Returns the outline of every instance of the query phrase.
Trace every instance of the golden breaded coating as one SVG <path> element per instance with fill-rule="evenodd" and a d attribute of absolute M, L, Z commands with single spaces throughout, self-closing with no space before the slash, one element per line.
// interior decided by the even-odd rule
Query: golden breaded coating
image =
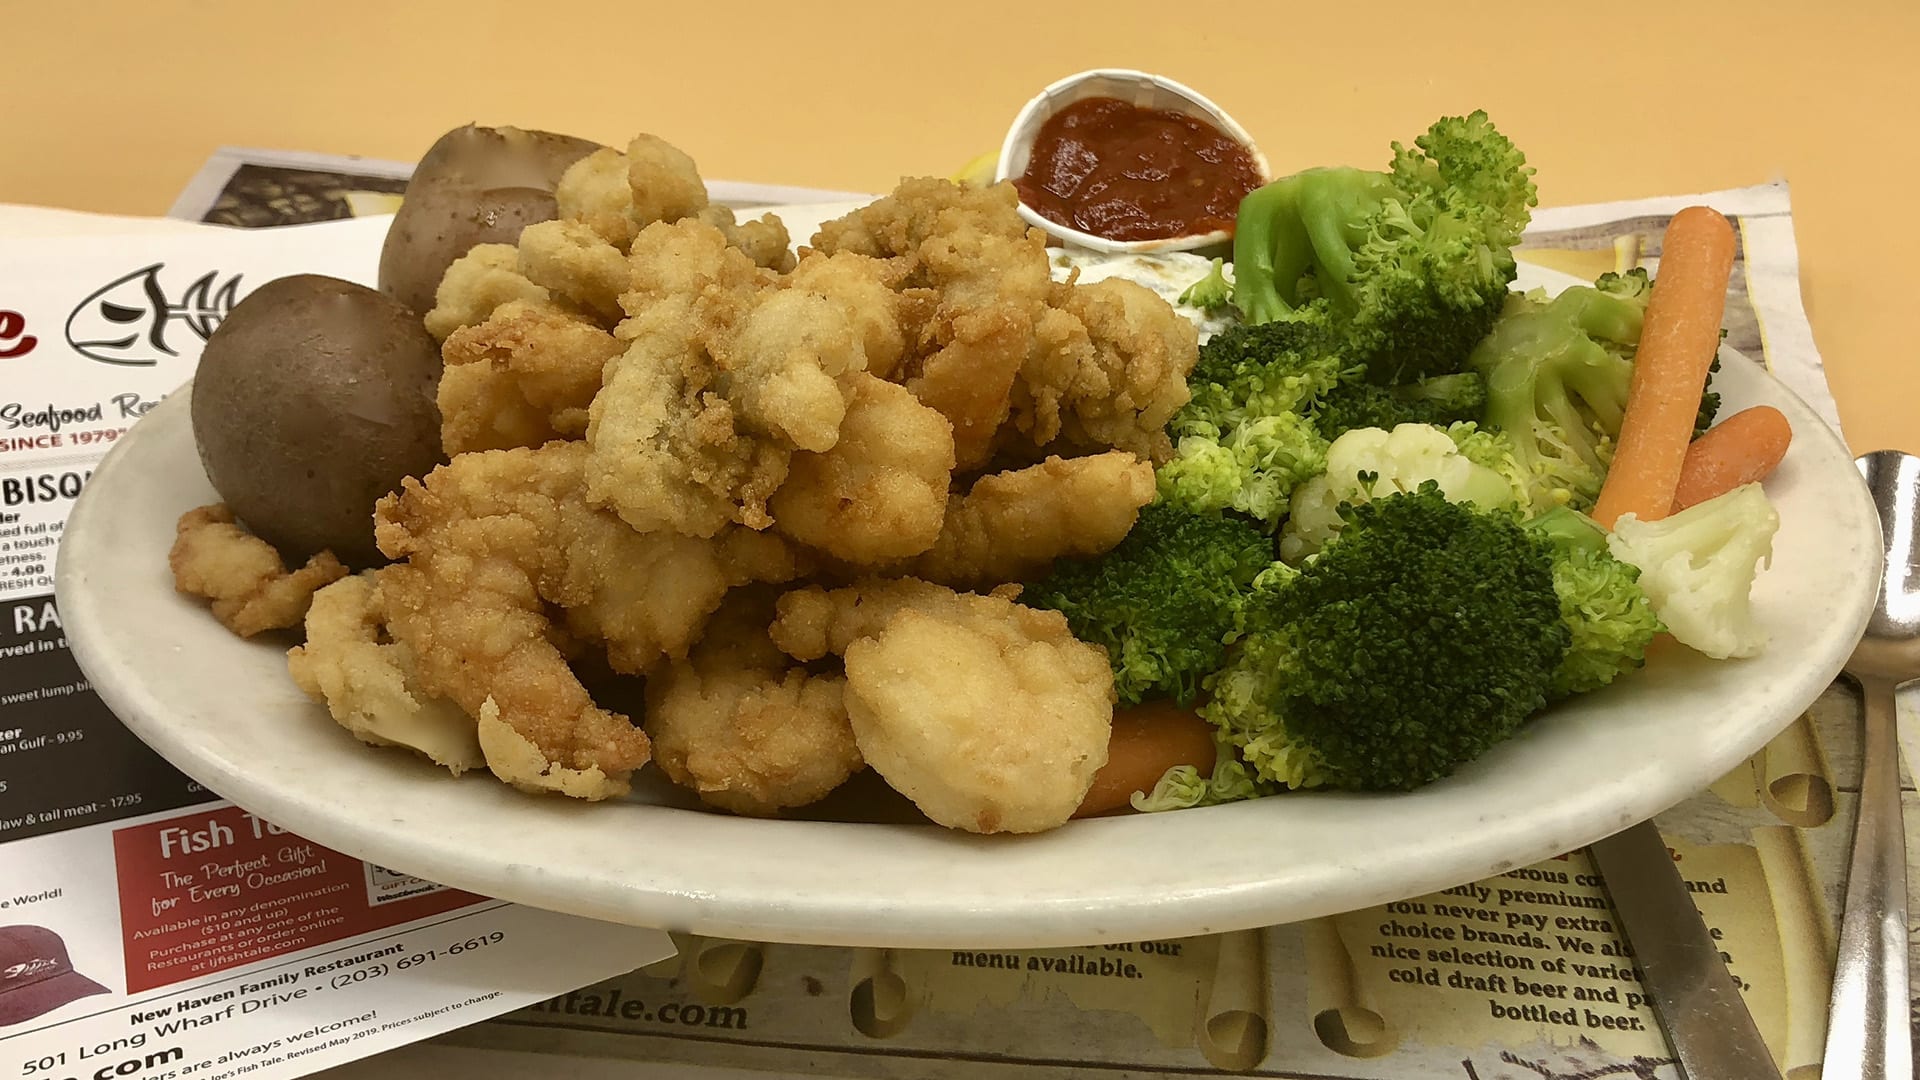
<path fill-rule="evenodd" d="M 643 133 L 635 137 L 627 146 L 628 178 L 632 201 L 632 217 L 643 226 L 656 221 L 671 222 L 696 215 L 708 206 L 708 195 L 695 163 L 689 155 L 657 136 Z"/>
<path fill-rule="evenodd" d="M 558 218 L 584 225 L 624 254 L 642 229 L 654 223 L 695 219 L 718 230 L 728 244 L 742 251 L 755 264 L 783 273 L 794 266 L 790 235 L 778 216 L 769 214 L 741 223 L 731 208 L 709 204 L 704 185 L 691 158 L 655 136 L 642 135 L 625 152 L 604 148 L 573 163 L 554 189 Z"/>
<path fill-rule="evenodd" d="M 945 514 L 949 482 L 955 459 L 949 422 L 902 387 L 863 373 L 848 377 L 851 394 L 835 447 L 824 453 L 795 453 L 787 478 L 769 503 L 776 528 L 783 534 L 850 565 L 894 562 L 929 550 L 940 533 Z"/>
<path fill-rule="evenodd" d="M 587 482 L 592 500 L 613 510 L 635 530 L 669 530 L 695 537 L 712 537 L 733 522 L 758 530 L 771 525 L 766 503 L 787 475 L 792 448 L 779 440 L 748 435 L 733 403 L 714 385 L 717 371 L 705 349 L 705 335 L 697 314 L 664 303 L 655 310 L 627 319 L 620 331 L 630 338 L 626 351 L 607 365 L 604 384 L 589 409 Z"/>
<path fill-rule="evenodd" d="M 635 237 L 629 253 L 630 291 L 620 299 L 627 316 L 645 316 L 664 303 L 687 311 L 716 289 L 724 296 L 742 300 L 775 282 L 774 275 L 758 267 L 739 248 L 729 245 L 724 234 L 712 225 L 693 219 L 648 225 Z M 615 334 L 625 336 L 618 328 Z"/>
<path fill-rule="evenodd" d="M 307 695 L 326 706 L 334 719 L 361 741 L 374 745 L 409 748 L 457 775 L 485 764 L 474 719 L 450 701 L 426 694 L 419 687 L 409 646 L 386 638 L 385 606 L 378 584 L 381 571 L 368 571 L 339 580 L 317 592 L 305 618 L 306 642 L 288 651 L 288 673 Z"/>
<path fill-rule="evenodd" d="M 442 342 L 457 328 L 481 323 L 499 306 L 516 300 L 539 304 L 550 303 L 551 296 L 548 290 L 528 280 L 518 269 L 518 251 L 513 244 L 482 244 L 475 246 L 449 266 L 437 289 L 434 308 L 424 316 L 423 322 L 430 335 Z"/>
<path fill-rule="evenodd" d="M 844 679 L 837 675 L 815 675 L 789 661 L 769 640 L 767 630 L 773 606 L 754 590 L 736 590 L 712 619 L 706 632 L 687 660 L 677 662 L 648 680 L 646 728 L 653 745 L 654 760 L 673 781 L 696 792 L 707 803 L 742 814 L 766 815 L 819 800 L 863 766 L 843 702 Z"/>
<path fill-rule="evenodd" d="M 942 180 L 909 179 L 888 196 L 837 221 L 824 224 L 814 238 L 814 247 L 823 253 L 890 259 L 898 288 L 932 290 L 935 305 L 920 327 L 913 353 L 899 374 L 923 402 L 941 411 L 953 424 L 958 468 L 967 472 L 989 461 L 1000 427 L 1010 416 L 1015 380 L 1036 346 L 1035 332 L 1051 292 L 1051 278 L 1042 233 L 1019 220 L 1011 184 L 976 190 Z"/>
<path fill-rule="evenodd" d="M 602 148 L 575 161 L 562 175 L 554 191 L 558 218 L 585 224 L 604 240 L 622 251 L 626 251 L 644 223 L 633 217 L 633 194 L 628 182 L 629 163 L 625 154 L 612 148 Z"/>
<path fill-rule="evenodd" d="M 611 334 L 590 322 L 549 307 L 514 300 L 497 308 L 484 322 L 455 331 L 442 346 L 444 366 L 438 390 L 443 450 L 450 455 L 476 450 L 535 447 L 555 439 L 581 439 L 587 430 L 588 408 L 600 388 L 604 365 L 623 348 Z"/>
<path fill-rule="evenodd" d="M 1122 279 L 1111 278 L 1089 285 L 1055 285 L 1056 313 L 1073 318 L 1084 330 L 1051 357 L 1030 362 L 1022 371 L 1016 401 L 1029 402 L 1040 430 L 1052 425 L 1073 448 L 1115 447 L 1162 463 L 1172 455 L 1166 425 L 1190 397 L 1187 378 L 1198 358 L 1198 333 L 1195 325 L 1146 287 Z M 1016 405 L 1016 418 L 1025 410 Z M 1049 440 L 1035 438 L 1036 446 Z"/>
<path fill-rule="evenodd" d="M 551 220 L 527 226 L 519 237 L 517 263 L 520 273 L 530 281 L 611 326 L 622 316 L 619 298 L 631 288 L 631 274 L 626 255 L 585 224 L 563 220 Z"/>
<path fill-rule="evenodd" d="M 790 235 L 785 225 L 776 214 L 767 213 L 756 219 L 739 222 L 731 208 L 710 204 L 696 215 L 699 220 L 720 230 L 730 245 L 739 249 L 759 266 L 782 273 L 792 270 L 795 264 Z"/>
<path fill-rule="evenodd" d="M 650 225 L 635 239 L 630 256 L 633 288 L 620 299 L 630 316 L 614 332 L 631 346 L 606 367 L 604 384 L 590 410 L 590 494 L 639 530 L 664 529 L 709 536 L 730 521 L 758 529 L 771 525 L 766 501 L 785 478 L 793 450 L 828 451 L 835 443 L 847 408 L 843 377 L 865 368 L 863 344 L 844 305 L 811 292 L 775 288 L 777 278 L 725 243 L 717 228 L 697 221 Z"/>
<path fill-rule="evenodd" d="M 961 185 L 937 177 L 904 178 L 893 192 L 837 220 L 823 223 L 812 239 L 809 246 L 824 253 L 849 252 L 877 258 L 916 257 L 920 244 L 938 232 L 967 226 L 1012 239 L 1024 238 L 1029 228 L 1017 215 L 1017 194 L 1010 182 L 984 187 Z"/>
<path fill-rule="evenodd" d="M 768 632 L 771 641 L 786 654 L 805 663 L 832 655 L 843 655 L 852 642 L 875 634 L 900 611 L 910 608 L 923 611 L 937 611 L 966 602 L 965 596 L 948 587 L 913 578 L 868 578 L 849 586 L 830 589 L 817 585 L 791 590 L 779 597 L 775 608 L 776 616 Z M 1005 585 L 994 588 L 988 595 L 1008 601 L 1018 599 L 1020 585 Z"/>
<path fill-rule="evenodd" d="M 1112 673 L 1104 650 L 1072 638 L 1063 614 L 1026 608 L 995 596 L 968 596 L 930 610 L 911 606 L 895 614 L 876 634 L 854 641 L 846 650 L 846 704 L 858 748 L 869 765 L 938 824 L 979 833 L 1037 832 L 1063 825 L 1078 808 L 1107 756 L 1113 709 Z"/>
<path fill-rule="evenodd" d="M 487 767 L 501 781 L 530 794 L 557 794 L 587 801 L 597 801 L 625 796 L 631 789 L 629 773 L 609 772 L 602 764 L 594 763 L 575 768 L 556 762 L 529 737 L 515 728 L 503 717 L 499 704 L 489 696 L 481 704 L 476 724 L 479 742 Z"/>
<path fill-rule="evenodd" d="M 605 368 L 605 382 L 590 411 L 588 479 L 591 497 L 640 530 L 662 528 L 697 536 L 710 536 L 734 521 L 758 529 L 771 525 L 765 503 L 786 475 L 790 448 L 775 441 L 751 438 L 742 430 L 735 407 L 714 384 L 719 374 L 707 350 L 708 339 L 771 280 L 713 226 L 694 220 L 647 225 L 634 239 L 629 258 L 631 289 L 620 300 L 629 317 L 614 332 L 629 348 Z"/>
<path fill-rule="evenodd" d="M 709 347 L 722 376 L 726 395 L 739 406 L 742 421 L 754 430 L 780 436 L 798 449 L 821 453 L 833 448 L 848 405 L 839 378 L 865 369 L 865 354 L 843 307 L 826 298 L 796 290 L 765 289 L 757 293 L 733 326 L 709 335 Z"/>
<path fill-rule="evenodd" d="M 556 643 L 548 606 L 563 607 L 569 633 L 604 644 L 614 670 L 638 673 L 662 659 L 683 656 L 729 588 L 755 580 L 787 580 L 797 572 L 791 553 L 777 537 L 738 533 L 710 542 L 670 533 L 638 533 L 585 499 L 586 446 L 579 443 L 551 443 L 537 450 L 513 449 L 460 455 L 376 506 L 376 537 L 384 553 L 406 562 L 387 569 L 381 583 L 392 635 L 412 648 L 422 690 L 451 699 L 476 718 L 490 702 L 500 721 L 527 741 L 553 766 L 576 771 L 597 769 L 617 784 L 648 759 L 647 741 L 637 726 L 593 703 Z M 535 784 L 515 757 L 517 783 Z"/>
<path fill-rule="evenodd" d="M 952 427 L 958 469 L 969 472 L 987 463 L 992 456 L 999 430 L 1010 414 L 1013 384 L 1032 347 L 1034 322 L 1028 306 L 1010 302 L 950 313 L 939 322 L 939 348 L 917 364 L 905 383 L 918 399 L 947 417 Z"/>
<path fill-rule="evenodd" d="M 929 305 L 933 294 L 922 289 L 923 296 L 910 298 L 894 290 L 902 275 L 899 269 L 887 261 L 851 253 L 833 255 L 815 254 L 797 263 L 782 283 L 783 287 L 807 292 L 833 301 L 843 308 L 865 353 L 867 371 L 882 378 L 890 378 L 906 352 L 915 300 Z M 917 337 L 918 325 L 910 331 Z M 922 322 L 930 311 L 920 316 Z"/>
<path fill-rule="evenodd" d="M 1140 509 L 1155 497 L 1153 466 L 1123 450 L 1070 459 L 1052 457 L 1032 467 L 981 477 L 966 494 L 950 497 L 941 534 L 932 548 L 912 563 L 912 572 L 928 580 L 955 585 L 1026 580 L 1045 572 L 1055 559 L 1066 556 L 1087 557 L 1103 553 L 1118 544 L 1132 527 Z"/>
<path fill-rule="evenodd" d="M 175 538 L 168 560 L 177 592 L 210 600 L 213 614 L 222 625 L 243 638 L 267 631 L 301 626 L 315 591 L 346 576 L 349 570 L 329 551 L 318 552 L 300 568 L 290 572 L 277 551 L 267 542 L 240 528 L 224 503 L 189 510 L 177 520 Z"/>
<path fill-rule="evenodd" d="M 1115 278 L 1084 287 L 1052 282 L 1042 234 L 1021 222 L 1011 185 L 969 189 L 943 180 L 906 180 L 891 195 L 821 228 L 812 242 L 818 252 L 889 260 L 895 291 L 925 288 L 937 301 L 909 344 L 901 376 L 910 389 L 953 421 L 959 469 L 967 472 L 985 465 L 1000 448 L 1022 456 L 1119 448 L 1157 462 L 1172 456 L 1164 426 L 1188 398 L 1186 378 L 1198 356 L 1197 330 L 1165 301 L 1141 286 Z"/>

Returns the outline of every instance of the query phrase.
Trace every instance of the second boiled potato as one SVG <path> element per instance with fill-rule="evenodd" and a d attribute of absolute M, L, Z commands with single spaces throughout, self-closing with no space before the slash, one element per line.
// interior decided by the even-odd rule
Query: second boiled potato
<path fill-rule="evenodd" d="M 380 289 L 419 315 L 433 308 L 434 294 L 448 265 L 479 243 L 515 243 L 523 227 L 556 217 L 553 189 L 570 164 L 601 146 L 594 142 L 549 132 L 467 125 L 443 135 L 418 163 L 383 246 L 379 270 Z"/>

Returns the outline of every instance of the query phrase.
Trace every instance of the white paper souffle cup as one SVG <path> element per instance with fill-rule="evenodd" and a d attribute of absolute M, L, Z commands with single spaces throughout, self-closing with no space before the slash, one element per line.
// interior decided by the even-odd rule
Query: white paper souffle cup
<path fill-rule="evenodd" d="M 1272 179 L 1268 162 L 1246 130 L 1228 114 L 1199 92 L 1166 77 L 1131 69 L 1094 69 L 1067 76 L 1045 87 L 1022 108 L 1013 121 L 1002 144 L 994 178 L 996 182 L 1018 178 L 1026 172 L 1040 127 L 1064 108 L 1087 98 L 1112 97 L 1139 107 L 1180 112 L 1209 122 L 1248 151 L 1262 184 Z M 1136 241 L 1117 241 L 1090 234 L 1053 221 L 1020 201 L 1017 209 L 1023 219 L 1069 245 L 1106 253 L 1142 253 L 1196 250 L 1226 246 L 1231 240 L 1231 230 L 1217 230 L 1202 234 Z"/>

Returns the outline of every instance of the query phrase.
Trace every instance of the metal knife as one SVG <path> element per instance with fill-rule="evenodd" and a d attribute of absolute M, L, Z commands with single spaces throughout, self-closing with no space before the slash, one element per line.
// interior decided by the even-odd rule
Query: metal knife
<path fill-rule="evenodd" d="M 1603 878 L 1605 887 L 1640 972 L 1651 1006 L 1686 1080 L 1776 1080 L 1780 1075 L 1733 978 L 1706 927 L 1658 829 L 1648 820 L 1591 845 L 1588 849 Z"/>

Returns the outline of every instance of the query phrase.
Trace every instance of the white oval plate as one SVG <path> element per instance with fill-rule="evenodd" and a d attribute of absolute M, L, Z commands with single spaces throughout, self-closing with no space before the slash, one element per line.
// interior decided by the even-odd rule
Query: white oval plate
<path fill-rule="evenodd" d="M 1789 416 L 1796 439 L 1767 488 L 1782 517 L 1772 565 L 1754 590 L 1755 611 L 1773 638 L 1763 657 L 1721 664 L 1677 653 L 1603 691 L 1561 706 L 1452 778 L 1408 794 L 1309 793 L 1180 812 L 1079 821 L 1041 836 L 976 837 L 928 826 L 742 819 L 687 808 L 686 798 L 656 779 L 627 802 L 594 805 L 523 795 L 481 774 L 458 779 L 402 752 L 360 745 L 290 682 L 280 642 L 244 642 L 218 626 L 202 604 L 174 592 L 165 559 L 179 513 L 215 499 L 196 457 L 186 392 L 176 393 L 134 426 L 102 462 L 71 515 L 57 566 L 57 596 L 74 653 L 103 699 L 135 733 L 190 777 L 285 828 L 348 854 L 474 892 L 599 919 L 752 940 L 894 947 L 1039 947 L 1203 934 L 1298 920 L 1427 893 L 1564 853 L 1646 818 L 1702 789 L 1760 748 L 1808 706 L 1837 674 L 1864 626 L 1878 577 L 1878 520 L 1846 447 L 1804 404 L 1750 361 L 1732 355 L 1717 380 L 1726 413 L 1768 402 Z M 1520 285 L 1561 287 L 1574 279 L 1523 266 Z"/>

